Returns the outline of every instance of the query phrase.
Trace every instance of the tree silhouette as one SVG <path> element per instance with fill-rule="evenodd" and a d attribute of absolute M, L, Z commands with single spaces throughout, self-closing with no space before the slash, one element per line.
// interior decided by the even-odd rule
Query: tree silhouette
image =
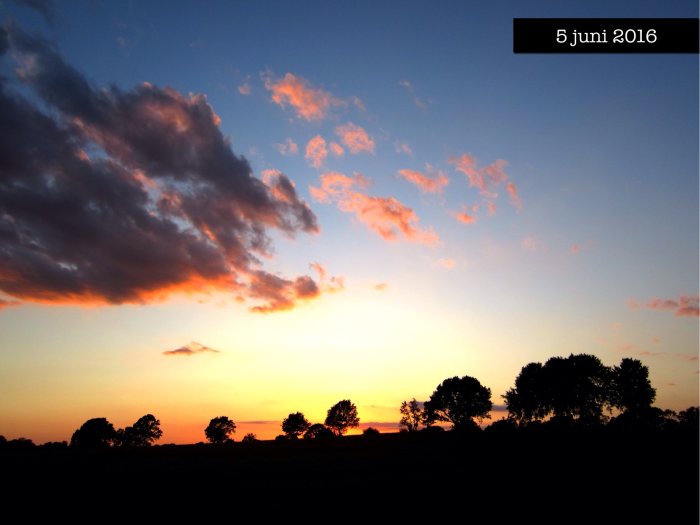
<path fill-rule="evenodd" d="M 349 400 L 341 400 L 330 408 L 327 413 L 325 425 L 335 432 L 335 434 L 339 436 L 343 435 L 347 430 L 349 428 L 357 427 L 359 424 L 359 420 L 356 406 Z"/>
<path fill-rule="evenodd" d="M 515 388 L 511 389 L 503 396 L 507 404 L 510 418 L 522 424 L 541 420 L 551 415 L 554 421 L 578 421 L 582 423 L 599 423 L 603 421 L 603 408 L 609 404 L 611 371 L 596 356 L 585 354 L 571 355 L 567 358 L 557 357 L 550 358 L 544 366 L 539 363 L 530 363 L 524 367 L 516 379 Z"/>
<path fill-rule="evenodd" d="M 253 433 L 247 433 L 242 439 L 242 443 L 254 443 L 258 441 L 257 436 Z"/>
<path fill-rule="evenodd" d="M 610 400 L 611 405 L 625 412 L 633 414 L 640 414 L 648 409 L 655 399 L 656 393 L 649 380 L 649 369 L 638 360 L 629 358 L 623 358 L 619 366 L 613 368 L 611 373 Z"/>
<path fill-rule="evenodd" d="M 414 397 L 410 402 L 403 401 L 400 408 L 401 418 L 399 424 L 406 427 L 409 432 L 413 432 L 418 430 L 419 426 L 423 420 L 423 411 Z"/>
<path fill-rule="evenodd" d="M 220 416 L 212 419 L 205 430 L 205 435 L 208 441 L 213 444 L 221 444 L 231 440 L 230 435 L 236 431 L 236 424 L 226 416 Z"/>
<path fill-rule="evenodd" d="M 318 423 L 310 426 L 308 430 L 304 433 L 304 439 L 327 439 L 335 437 L 334 432 L 323 424 Z"/>
<path fill-rule="evenodd" d="M 307 431 L 312 424 L 305 418 L 304 414 L 300 412 L 288 414 L 288 417 L 283 420 L 282 427 L 283 432 L 291 439 L 296 439 Z"/>
<path fill-rule="evenodd" d="M 700 408 L 697 406 L 693 406 L 679 412 L 678 415 L 678 420 L 682 428 L 690 430 L 694 430 L 697 434 L 698 429 L 700 425 Z"/>
<path fill-rule="evenodd" d="M 117 431 L 117 440 L 122 446 L 133 447 L 145 447 L 150 446 L 156 441 L 161 438 L 163 433 L 160 427 L 160 421 L 151 414 L 147 414 L 139 419 L 133 426 L 129 426 L 122 430 Z"/>
<path fill-rule="evenodd" d="M 94 448 L 103 448 L 111 446 L 117 436 L 117 434 L 112 424 L 105 418 L 94 418 L 87 421 L 78 429 L 74 433 L 71 438 L 70 445 L 72 447 L 89 449 Z"/>
<path fill-rule="evenodd" d="M 460 377 L 454 377 L 446 379 L 438 386 L 424 406 L 426 422 L 431 424 L 437 421 L 451 422 L 454 428 L 467 428 L 475 425 L 474 418 L 480 421 L 485 418 L 490 418 L 490 411 L 492 406 L 490 389 L 481 385 L 477 379 L 469 376 Z"/>
<path fill-rule="evenodd" d="M 371 437 L 376 436 L 380 434 L 380 431 L 372 427 L 368 427 L 363 430 L 363 435 L 366 436 Z"/>

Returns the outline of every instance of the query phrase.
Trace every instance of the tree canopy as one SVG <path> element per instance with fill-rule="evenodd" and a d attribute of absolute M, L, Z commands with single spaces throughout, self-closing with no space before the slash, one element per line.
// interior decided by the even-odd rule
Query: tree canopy
<path fill-rule="evenodd" d="M 139 419 L 133 426 L 129 426 L 117 432 L 117 439 L 122 446 L 135 447 L 143 447 L 150 446 L 162 437 L 163 432 L 160 428 L 160 421 L 151 414 L 147 414 Z"/>
<path fill-rule="evenodd" d="M 401 418 L 399 424 L 407 429 L 407 431 L 412 432 L 417 431 L 423 420 L 423 411 L 414 397 L 411 401 L 403 401 L 400 408 Z"/>
<path fill-rule="evenodd" d="M 459 377 L 455 376 L 444 380 L 435 390 L 428 401 L 424 402 L 425 418 L 427 423 L 433 423 L 437 421 L 451 422 L 455 428 L 474 426 L 474 419 L 480 421 L 485 418 L 490 418 L 490 411 L 492 406 L 490 389 L 481 385 L 478 380 L 470 376 Z"/>
<path fill-rule="evenodd" d="M 282 421 L 282 431 L 291 439 L 295 439 L 306 432 L 312 424 L 305 418 L 304 413 L 298 412 L 287 415 L 289 416 Z"/>
<path fill-rule="evenodd" d="M 327 413 L 325 424 L 328 427 L 337 435 L 342 435 L 350 428 L 358 427 L 359 423 L 359 420 L 356 406 L 349 400 L 341 400 L 330 408 Z"/>
<path fill-rule="evenodd" d="M 94 418 L 87 421 L 78 429 L 74 433 L 71 438 L 70 446 L 78 448 L 105 448 L 111 446 L 117 436 L 116 431 L 111 423 L 105 418 Z"/>
<path fill-rule="evenodd" d="M 220 416 L 212 419 L 205 430 L 205 435 L 208 441 L 213 444 L 221 444 L 230 441 L 230 435 L 236 432 L 236 424 L 226 416 Z"/>

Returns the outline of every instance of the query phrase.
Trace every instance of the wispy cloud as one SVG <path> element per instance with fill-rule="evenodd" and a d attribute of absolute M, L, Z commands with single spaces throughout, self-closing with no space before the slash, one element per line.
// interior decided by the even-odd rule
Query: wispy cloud
<path fill-rule="evenodd" d="M 476 210 L 470 210 L 464 205 L 460 211 L 453 211 L 449 213 L 458 221 L 464 224 L 474 224 L 478 221 L 474 212 L 479 209 L 477 206 Z"/>
<path fill-rule="evenodd" d="M 368 185 L 368 179 L 359 174 L 349 177 L 339 172 L 328 172 L 320 176 L 320 187 L 311 186 L 310 191 L 315 200 L 322 202 L 335 202 L 340 210 L 349 213 L 354 213 L 356 218 L 367 226 L 385 240 L 390 241 L 395 241 L 403 238 L 409 241 L 432 245 L 439 243 L 439 236 L 431 229 L 423 229 L 418 226 L 419 219 L 413 210 L 393 197 L 380 197 L 370 196 L 360 191 L 366 189 Z"/>
<path fill-rule="evenodd" d="M 511 202 L 518 210 L 522 209 L 522 201 L 519 195 L 516 187 L 513 182 L 508 182 L 506 186 L 507 191 L 510 197 Z"/>
<path fill-rule="evenodd" d="M 406 142 L 396 141 L 395 140 L 394 145 L 396 153 L 408 155 L 407 156 L 413 157 L 413 152 L 411 148 Z"/>
<path fill-rule="evenodd" d="M 377 291 L 384 291 L 388 288 L 388 284 L 386 283 L 376 283 L 373 288 Z"/>
<path fill-rule="evenodd" d="M 399 84 L 410 94 L 415 106 L 420 109 L 425 110 L 430 105 L 430 101 L 423 99 L 416 95 L 415 86 L 408 80 L 399 80 Z"/>
<path fill-rule="evenodd" d="M 445 269 L 451 269 L 455 268 L 457 263 L 454 259 L 450 258 L 442 258 L 437 261 L 437 265 Z"/>
<path fill-rule="evenodd" d="M 241 83 L 238 87 L 238 92 L 242 95 L 246 95 L 246 96 L 251 94 L 252 90 L 251 81 L 250 83 L 251 77 L 247 76 L 243 83 Z"/>
<path fill-rule="evenodd" d="M 276 79 L 269 73 L 263 75 L 265 88 L 271 92 L 272 101 L 283 108 L 291 107 L 297 116 L 308 121 L 317 121 L 324 120 L 333 107 L 347 104 L 321 88 L 315 88 L 303 77 L 288 73 L 280 79 Z"/>
<path fill-rule="evenodd" d="M 288 137 L 283 143 L 278 143 L 274 145 L 275 149 L 282 155 L 296 155 L 298 152 L 298 146 L 292 139 Z"/>
<path fill-rule="evenodd" d="M 305 151 L 305 156 L 310 166 L 319 169 L 323 167 L 324 162 L 328 155 L 328 151 L 325 139 L 319 135 L 317 135 L 308 141 Z"/>
<path fill-rule="evenodd" d="M 317 217 L 296 192 L 292 180 L 280 172 L 271 173 L 263 180 L 255 177 L 246 158 L 235 154 L 219 127 L 221 120 L 202 94 L 183 95 L 177 91 L 145 83 L 130 90 L 113 87 L 95 88 L 48 43 L 13 27 L 3 31 L 5 44 L 19 65 L 16 71 L 24 89 L 33 89 L 32 99 L 12 91 L 13 77 L 0 77 L 0 120 L 7 123 L 2 142 L 14 144 L 2 160 L 14 169 L 3 173 L 4 184 L 0 186 L 0 229 L 3 233 L 3 248 L 0 252 L 0 292 L 25 301 L 80 304 L 143 303 L 163 300 L 173 293 L 201 293 L 215 289 L 262 301 L 261 308 L 279 301 L 280 291 L 259 284 L 275 277 L 263 271 L 260 257 L 269 257 L 273 248 L 269 230 L 278 230 L 292 237 L 299 232 L 318 232 Z M 281 280 L 296 292 L 285 294 L 288 299 L 310 296 L 315 283 L 307 276 Z"/>
<path fill-rule="evenodd" d="M 356 154 L 363 152 L 368 153 L 373 153 L 375 148 L 375 142 L 362 127 L 361 127 L 351 122 L 337 127 L 336 126 L 335 132 L 339 137 L 342 143 L 349 149 L 351 153 Z"/>
<path fill-rule="evenodd" d="M 522 239 L 521 244 L 522 249 L 529 252 L 534 252 L 538 251 L 540 247 L 540 243 L 534 236 L 529 236 Z"/>
<path fill-rule="evenodd" d="M 344 155 L 344 149 L 340 145 L 335 142 L 330 142 L 329 147 L 330 151 L 334 156 L 339 157 Z"/>
<path fill-rule="evenodd" d="M 310 267 L 318 276 L 318 278 L 322 291 L 332 293 L 342 291 L 345 287 L 344 276 L 329 276 L 325 267 L 318 262 L 310 263 Z"/>
<path fill-rule="evenodd" d="M 681 294 L 678 299 L 673 299 L 653 298 L 645 302 L 641 303 L 631 298 L 628 302 L 629 307 L 634 309 L 643 308 L 657 310 L 673 311 L 676 316 L 683 317 L 696 317 L 700 316 L 699 299 L 699 295 L 691 295 Z"/>
<path fill-rule="evenodd" d="M 206 346 L 196 342 L 192 342 L 176 349 L 162 352 L 165 356 L 190 356 L 205 353 L 219 353 L 219 351 Z"/>
<path fill-rule="evenodd" d="M 417 186 L 422 192 L 429 193 L 441 193 L 444 187 L 449 184 L 449 178 L 440 170 L 435 171 L 428 167 L 428 171 L 434 171 L 433 175 L 427 175 L 421 172 L 407 169 L 403 169 L 398 172 L 401 177 Z"/>

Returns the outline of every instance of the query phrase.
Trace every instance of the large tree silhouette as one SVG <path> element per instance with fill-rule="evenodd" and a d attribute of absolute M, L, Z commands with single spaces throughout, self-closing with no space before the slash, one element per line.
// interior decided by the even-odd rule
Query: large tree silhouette
<path fill-rule="evenodd" d="M 160 428 L 160 421 L 151 414 L 147 414 L 139 419 L 133 426 L 129 426 L 117 432 L 117 438 L 122 446 L 133 447 L 144 447 L 149 446 L 162 437 L 163 432 Z"/>
<path fill-rule="evenodd" d="M 629 414 L 641 414 L 650 408 L 655 399 L 656 393 L 649 380 L 649 369 L 638 360 L 629 358 L 623 358 L 619 366 L 613 367 L 611 375 L 610 400 L 611 405 Z"/>
<path fill-rule="evenodd" d="M 117 434 L 112 424 L 105 418 L 94 418 L 87 421 L 78 429 L 74 433 L 71 438 L 70 445 L 71 447 L 91 449 L 92 448 L 106 448 L 113 444 Z"/>
<path fill-rule="evenodd" d="M 446 378 L 435 390 L 428 401 L 424 403 L 425 416 L 426 422 L 430 424 L 438 421 L 451 422 L 456 429 L 474 426 L 474 419 L 480 421 L 485 418 L 490 418 L 489 413 L 492 407 L 490 388 L 482 386 L 478 380 L 470 376 Z"/>
<path fill-rule="evenodd" d="M 303 413 L 299 412 L 289 414 L 288 417 L 283 420 L 282 427 L 283 432 L 291 439 L 296 439 L 301 435 L 308 430 L 311 424 L 305 417 Z"/>
<path fill-rule="evenodd" d="M 350 428 L 358 427 L 359 423 L 359 420 L 356 406 L 349 400 L 341 400 L 330 408 L 327 413 L 325 424 L 328 427 L 338 436 L 342 435 Z"/>
<path fill-rule="evenodd" d="M 220 416 L 212 419 L 205 430 L 205 435 L 208 441 L 213 444 L 221 444 L 230 441 L 230 435 L 236 432 L 236 424 L 226 416 Z"/>

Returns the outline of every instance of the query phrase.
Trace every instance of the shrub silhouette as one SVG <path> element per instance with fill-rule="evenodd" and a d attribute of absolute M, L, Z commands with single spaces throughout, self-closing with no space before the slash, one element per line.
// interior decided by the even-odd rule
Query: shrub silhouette
<path fill-rule="evenodd" d="M 241 443 L 254 443 L 258 441 L 257 436 L 253 433 L 247 433 L 242 439 Z"/>
<path fill-rule="evenodd" d="M 376 436 L 380 434 L 380 431 L 372 427 L 367 427 L 367 428 L 363 430 L 363 435 L 366 436 L 373 437 L 371 436 Z"/>

